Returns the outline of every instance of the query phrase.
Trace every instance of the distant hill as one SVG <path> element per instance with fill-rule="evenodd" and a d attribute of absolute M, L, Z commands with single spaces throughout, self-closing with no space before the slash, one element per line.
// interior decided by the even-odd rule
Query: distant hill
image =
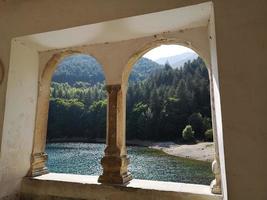
<path fill-rule="evenodd" d="M 89 85 L 94 85 L 99 82 L 103 82 L 105 79 L 103 74 L 101 65 L 98 63 L 96 59 L 90 56 L 84 55 L 73 55 L 75 56 L 70 56 L 66 58 L 60 63 L 53 76 L 52 80 L 53 82 L 64 83 L 68 82 L 71 86 L 77 82 L 85 82 L 91 84 Z"/>
<path fill-rule="evenodd" d="M 139 59 L 133 67 L 130 75 L 129 80 L 134 82 L 139 81 L 145 80 L 147 78 L 154 72 L 159 69 L 161 69 L 165 66 L 163 65 L 161 65 L 149 59 L 142 57 L 144 58 Z"/>
<path fill-rule="evenodd" d="M 193 61 L 187 62 L 183 67 L 174 69 L 168 65 L 162 66 L 148 59 L 142 59 L 137 62 L 130 77 L 131 79 L 128 89 L 126 99 L 126 125 L 127 139 L 151 140 L 152 141 L 175 141 L 181 143 L 188 142 L 188 137 L 183 136 L 183 131 L 189 124 L 194 131 L 193 137 L 189 136 L 192 143 L 196 140 L 203 141 L 211 138 L 206 138 L 205 132 L 211 128 L 211 121 L 209 87 L 208 72 L 202 59 L 198 58 Z M 59 83 L 53 82 L 51 85 L 51 90 L 48 123 L 48 133 L 47 138 L 52 139 L 59 139 L 63 142 L 80 141 L 90 141 L 96 141 L 97 138 L 105 138 L 107 107 L 107 94 L 103 82 L 103 76 L 100 69 L 96 68 L 97 64 L 89 57 L 79 59 L 76 63 L 70 58 L 62 62 L 57 72 L 58 77 L 66 77 L 66 81 L 76 82 L 72 85 L 65 83 Z M 98 84 L 92 85 L 94 80 Z M 89 71 L 93 69 L 92 74 Z M 72 75 L 70 72 L 76 72 Z M 91 81 L 89 82 L 82 82 L 81 81 Z"/>
<path fill-rule="evenodd" d="M 74 56 L 70 56 L 64 59 L 59 65 L 53 76 L 52 81 L 59 83 L 67 83 L 73 86 L 79 82 L 86 83 L 86 85 L 90 86 L 94 85 L 98 83 L 103 83 L 105 79 L 101 66 L 95 58 L 90 56 L 84 55 L 76 55 Z M 179 55 L 168 57 L 158 59 L 156 62 L 144 57 L 138 60 L 134 66 L 130 75 L 129 79 L 131 82 L 135 82 L 144 80 L 149 77 L 152 73 L 159 69 L 163 68 L 165 63 L 168 62 L 174 68 L 178 68 L 184 65 L 185 62 L 196 59 L 199 56 L 195 53 L 191 52 L 187 52 Z"/>
<path fill-rule="evenodd" d="M 90 56 L 84 55 L 74 55 L 76 56 L 71 56 L 64 59 L 59 65 L 53 76 L 52 81 L 60 83 L 69 83 L 71 86 L 78 82 L 84 82 L 90 85 L 95 85 L 96 83 L 100 83 L 104 82 L 105 78 L 103 74 L 102 68 L 96 59 Z M 134 66 L 130 75 L 129 80 L 132 81 L 141 81 L 147 78 L 154 71 L 158 69 L 163 68 L 163 66 L 149 59 L 145 58 L 140 58 Z"/>
<path fill-rule="evenodd" d="M 188 61 L 189 60 L 193 61 L 193 60 L 197 58 L 199 56 L 196 53 L 192 52 L 187 52 L 185 53 L 169 57 L 159 58 L 161 59 L 156 60 L 157 63 L 161 65 L 163 65 L 167 62 L 174 68 L 178 68 L 184 65 L 184 63 Z"/>

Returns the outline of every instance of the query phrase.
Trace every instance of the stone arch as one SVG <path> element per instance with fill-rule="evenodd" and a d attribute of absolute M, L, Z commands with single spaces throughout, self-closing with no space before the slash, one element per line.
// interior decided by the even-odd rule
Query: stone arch
<path fill-rule="evenodd" d="M 156 40 L 149 42 L 144 45 L 131 56 L 128 61 L 123 71 L 122 76 L 122 86 L 127 94 L 127 88 L 129 76 L 135 63 L 145 54 L 151 50 L 161 45 L 179 45 L 190 48 L 198 54 L 203 60 L 207 68 L 209 77 L 210 87 L 210 94 L 211 110 L 213 129 L 213 135 L 215 147 L 215 155 L 214 160 L 212 164 L 212 170 L 216 178 L 211 182 L 211 191 L 217 194 L 221 194 L 221 179 L 220 166 L 219 155 L 217 133 L 217 129 L 215 121 L 216 117 L 214 102 L 213 81 L 213 77 L 214 75 L 212 71 L 211 62 L 210 49 L 203 49 L 199 46 L 195 45 L 191 42 L 177 39 L 164 39 Z"/>
<path fill-rule="evenodd" d="M 48 61 L 45 66 L 44 70 L 42 71 L 41 76 L 39 81 L 42 83 L 51 80 L 52 76 L 58 65 L 63 59 L 69 56 L 76 55 L 74 54 L 78 54 L 82 53 L 79 51 L 68 50 L 64 51 L 57 53 L 53 55 L 52 56 Z"/>
<path fill-rule="evenodd" d="M 54 73 L 57 68 L 58 64 L 67 57 L 80 54 L 90 56 L 94 58 L 101 66 L 101 69 L 106 80 L 105 70 L 104 72 L 103 65 L 99 59 L 93 53 L 89 52 L 89 53 L 87 52 L 75 50 L 65 50 L 67 51 L 63 51 L 53 54 L 52 56 L 48 61 L 45 66 L 44 69 L 41 74 L 40 79 L 41 82 L 50 81 Z"/>
<path fill-rule="evenodd" d="M 203 52 L 200 47 L 197 46 L 192 44 L 192 42 L 176 39 L 159 39 L 161 40 L 156 40 L 145 44 L 138 50 L 133 54 L 130 57 L 123 71 L 122 76 L 122 85 L 127 85 L 128 79 L 134 65 L 142 56 L 151 50 L 161 45 L 178 45 L 186 47 L 191 49 L 197 53 L 204 61 L 210 74 L 210 54 L 207 50 L 207 52 Z"/>
<path fill-rule="evenodd" d="M 69 50 L 65 50 L 67 51 L 63 51 L 53 54 L 47 62 L 43 70 L 39 75 L 38 88 L 37 106 L 36 108 L 35 125 L 33 143 L 32 153 L 31 160 L 31 167 L 27 175 L 32 177 L 37 176 L 48 173 L 48 170 L 46 166 L 47 156 L 45 152 L 46 139 L 49 108 L 50 90 L 50 86 L 53 74 L 57 68 L 59 63 L 67 57 L 80 54 L 91 56 L 93 57 L 101 64 L 96 58 L 90 54 L 79 51 Z M 106 75 L 102 69 L 104 76 Z"/>

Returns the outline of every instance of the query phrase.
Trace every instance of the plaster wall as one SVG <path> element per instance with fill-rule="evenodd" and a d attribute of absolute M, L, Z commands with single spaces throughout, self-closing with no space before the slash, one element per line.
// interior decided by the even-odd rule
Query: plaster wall
<path fill-rule="evenodd" d="M 222 122 L 225 156 L 228 195 L 230 200 L 246 200 L 253 199 L 262 200 L 267 199 L 266 185 L 267 173 L 267 159 L 266 155 L 267 149 L 267 133 L 266 124 L 267 108 L 266 104 L 267 100 L 266 80 L 267 74 L 266 62 L 267 48 L 267 1 L 262 0 L 252 1 L 238 1 L 215 1 L 215 16 L 216 38 L 218 66 L 218 74 L 220 85 L 218 85 L 220 90 L 221 102 Z"/>
<path fill-rule="evenodd" d="M 117 42 L 95 44 L 72 47 L 65 49 L 59 49 L 40 52 L 40 76 L 47 70 L 46 67 L 47 63 L 55 54 L 63 52 L 69 50 L 75 53 L 80 53 L 90 55 L 96 58 L 99 63 L 101 63 L 102 67 L 106 80 L 106 84 L 113 85 L 120 84 L 122 83 L 127 85 L 128 77 L 129 73 L 130 73 L 134 63 L 146 52 L 153 48 L 162 44 L 178 44 L 189 47 L 194 50 L 206 61 L 207 65 L 210 65 L 210 56 L 208 34 L 208 27 L 204 26 L 205 27 L 200 27 L 158 34 L 151 36 Z M 54 70 L 48 69 L 51 77 L 53 73 L 57 66 L 53 66 Z"/>
<path fill-rule="evenodd" d="M 4 115 L 4 124 L 2 141 L 0 163 L 0 198 L 11 195 L 13 199 L 15 194 L 19 192 L 22 177 L 26 175 L 30 165 L 30 158 L 32 147 L 36 103 L 37 99 L 38 73 L 38 54 L 39 53 L 13 41 L 12 46 L 12 52 L 10 62 L 10 69 L 8 75 L 8 82 L 6 98 L 6 109 Z"/>
<path fill-rule="evenodd" d="M 219 86 L 218 66 L 217 59 L 216 36 L 215 31 L 214 10 L 212 10 L 208 28 L 209 35 L 210 55 L 211 60 L 209 61 L 211 62 L 210 69 L 209 74 L 210 72 L 210 94 L 211 100 L 212 118 L 213 130 L 216 134 L 214 135 L 215 149 L 216 154 L 215 157 L 216 162 L 220 169 L 221 190 L 225 200 L 228 198 L 227 193 L 227 189 L 225 165 L 224 142 L 222 126 L 221 111 L 221 106 Z M 215 172 L 215 176 L 216 178 L 216 174 Z"/>

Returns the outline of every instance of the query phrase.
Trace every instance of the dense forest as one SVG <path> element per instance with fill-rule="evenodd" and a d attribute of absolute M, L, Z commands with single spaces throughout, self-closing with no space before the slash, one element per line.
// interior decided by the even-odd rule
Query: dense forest
<path fill-rule="evenodd" d="M 135 65 L 130 76 L 127 97 L 127 127 L 126 131 L 127 139 L 136 139 L 160 141 L 193 142 L 197 140 L 212 140 L 210 102 L 208 73 L 203 61 L 199 58 L 189 61 L 179 68 L 172 68 L 170 64 L 160 65 L 146 58 L 141 58 Z M 81 138 L 85 140 L 91 140 L 105 138 L 106 126 L 106 108 L 107 104 L 103 73 L 99 64 L 94 58 L 82 55 L 71 56 L 63 60 L 54 74 L 51 86 L 51 94 L 48 127 L 48 140 L 59 139 L 74 139 Z"/>

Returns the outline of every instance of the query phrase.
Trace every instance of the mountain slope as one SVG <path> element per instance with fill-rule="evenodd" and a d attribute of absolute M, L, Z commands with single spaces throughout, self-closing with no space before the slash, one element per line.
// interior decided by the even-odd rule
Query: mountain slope
<path fill-rule="evenodd" d="M 187 52 L 185 53 L 173 56 L 161 58 L 155 61 L 159 64 L 163 65 L 167 62 L 174 68 L 178 68 L 184 65 L 184 63 L 188 61 L 188 60 L 192 60 L 191 61 L 197 58 L 199 56 L 196 53 L 192 52 Z"/>
<path fill-rule="evenodd" d="M 75 84 L 77 82 L 85 82 L 91 84 L 89 85 L 94 85 L 99 82 L 103 82 L 105 80 L 101 66 L 95 58 L 90 56 L 84 55 L 73 55 L 75 56 L 70 56 L 66 58 L 60 63 L 53 76 L 52 81 L 54 82 L 63 83 L 67 82 L 71 85 Z"/>
<path fill-rule="evenodd" d="M 140 58 L 133 67 L 130 75 L 129 80 L 134 82 L 139 81 L 145 80 L 147 78 L 154 72 L 159 69 L 162 69 L 163 67 L 163 65 L 161 65 L 149 59 L 145 58 Z"/>
<path fill-rule="evenodd" d="M 76 56 L 71 56 L 64 59 L 59 65 L 53 76 L 52 81 L 54 82 L 63 83 L 68 82 L 71 86 L 78 82 L 84 82 L 90 85 L 94 85 L 97 83 L 103 83 L 105 79 L 100 63 L 94 58 L 90 56 L 84 55 L 74 55 Z M 134 66 L 130 75 L 129 80 L 132 81 L 141 81 L 147 78 L 154 71 L 163 67 L 163 66 L 149 59 L 145 58 L 140 58 Z"/>

